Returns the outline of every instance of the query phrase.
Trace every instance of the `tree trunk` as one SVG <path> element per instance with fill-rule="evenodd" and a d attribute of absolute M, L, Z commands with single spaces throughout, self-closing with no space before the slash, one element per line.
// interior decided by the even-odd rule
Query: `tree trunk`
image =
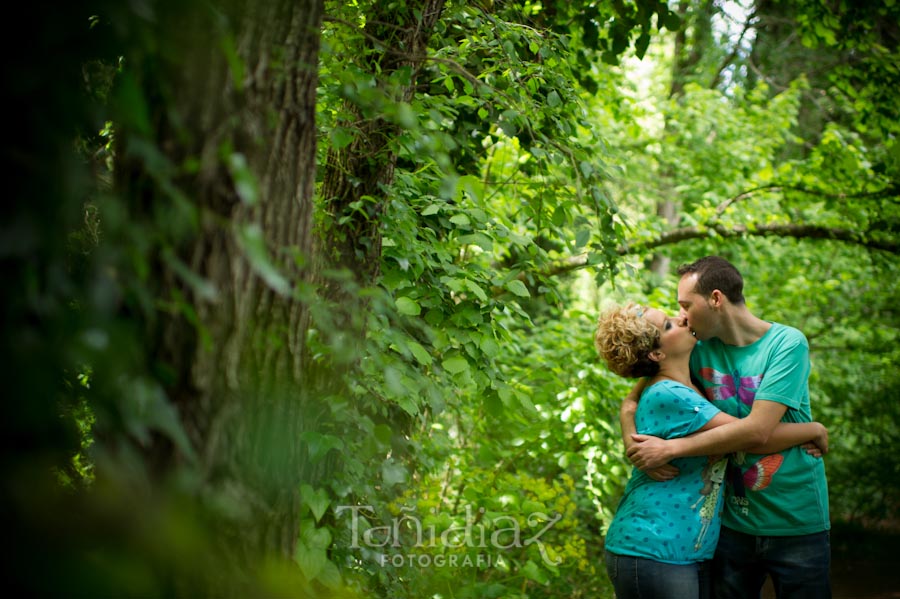
<path fill-rule="evenodd" d="M 292 556 L 298 532 L 299 483 L 324 476 L 324 461 L 312 468 L 298 437 L 318 419 L 305 346 L 310 313 L 290 288 L 311 274 L 297 265 L 310 262 L 316 146 L 315 110 L 319 40 L 323 5 L 321 0 L 239 0 L 218 8 L 194 2 L 156 15 L 160 40 L 158 57 L 133 57 L 131 64 L 142 76 L 144 97 L 164 99 L 150 108 L 154 129 L 149 139 L 177 169 L 191 159 L 200 165 L 195 174 L 170 180 L 192 203 L 200 223 L 187 234 L 161 246 L 156 297 L 174 304 L 181 298 L 193 309 L 198 325 L 189 321 L 190 310 L 160 311 L 148 331 L 153 344 L 147 351 L 164 371 L 172 372 L 165 390 L 177 409 L 196 455 L 205 496 L 229 499 L 233 517 L 216 524 L 228 563 L 217 567 L 245 572 L 253 557 L 268 555 Z M 178 202 L 148 165 L 132 159 L 136 135 L 126 138 L 116 179 L 144 216 L 164 204 L 178 207 Z M 184 458 L 160 441 L 151 450 L 164 470 Z M 185 264 L 212 286 L 198 285 L 183 275 Z M 247 191 L 247 172 L 256 180 L 258 195 Z M 264 246 L 270 263 L 259 252 Z"/>
<path fill-rule="evenodd" d="M 325 228 L 324 252 L 331 260 L 331 266 L 348 269 L 362 285 L 371 284 L 379 276 L 381 249 L 380 217 L 383 212 L 387 186 L 392 183 L 397 156 L 390 144 L 399 134 L 401 126 L 380 116 L 369 118 L 362 116 L 362 106 L 347 102 L 344 109 L 352 116 L 346 126 L 355 127 L 355 138 L 346 148 L 328 151 L 322 193 L 326 213 L 331 221 Z M 445 0 L 413 0 L 401 4 L 373 3 L 374 13 L 367 16 L 361 66 L 381 82 L 388 81 L 400 68 L 408 68 L 412 71 L 407 85 L 382 90 L 395 102 L 409 102 L 413 96 L 429 39 L 443 9 Z M 334 226 L 341 216 L 350 218 L 341 227 Z M 361 209 L 350 209 L 358 204 Z"/>

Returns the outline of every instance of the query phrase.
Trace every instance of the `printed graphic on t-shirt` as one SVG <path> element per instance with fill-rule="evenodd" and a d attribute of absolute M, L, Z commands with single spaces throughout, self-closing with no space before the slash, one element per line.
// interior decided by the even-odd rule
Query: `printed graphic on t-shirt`
<path fill-rule="evenodd" d="M 739 383 L 735 384 L 735 377 L 729 374 L 719 372 L 712 368 L 706 367 L 700 369 L 700 376 L 712 385 L 704 385 L 707 398 L 713 401 L 721 401 L 737 396 L 741 402 L 748 406 L 752 405 L 755 394 L 761 383 L 764 375 L 757 375 L 745 377 L 738 377 Z"/>
<path fill-rule="evenodd" d="M 703 485 L 700 491 L 700 498 L 690 507 L 694 511 L 700 504 L 700 511 L 701 529 L 695 541 L 695 549 L 699 550 L 703 545 L 703 541 L 716 515 L 719 497 L 721 492 L 721 486 L 724 479 L 728 461 L 720 456 L 708 456 L 708 461 L 701 474 Z"/>
<path fill-rule="evenodd" d="M 744 455 L 739 453 L 734 462 L 734 468 L 729 477 L 736 496 L 745 497 L 747 489 L 754 491 L 761 491 L 770 485 L 774 476 L 784 461 L 784 456 L 780 454 L 773 454 L 765 456 L 745 470 L 742 468 Z"/>

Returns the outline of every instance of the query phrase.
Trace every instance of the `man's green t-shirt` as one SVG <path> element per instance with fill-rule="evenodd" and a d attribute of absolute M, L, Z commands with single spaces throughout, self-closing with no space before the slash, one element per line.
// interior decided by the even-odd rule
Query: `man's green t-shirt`
<path fill-rule="evenodd" d="M 773 322 L 771 328 L 753 344 L 741 347 L 726 345 L 716 338 L 698 343 L 691 356 L 691 371 L 710 401 L 720 410 L 739 418 L 749 415 L 754 400 L 774 401 L 788 406 L 782 422 L 812 422 L 808 384 L 810 370 L 809 349 L 806 337 L 797 329 Z M 809 455 L 801 447 L 794 447 L 776 454 L 764 455 L 740 453 L 732 457 L 728 471 L 723 526 L 752 535 L 777 536 L 813 534 L 830 528 L 827 486 L 823 460 Z"/>

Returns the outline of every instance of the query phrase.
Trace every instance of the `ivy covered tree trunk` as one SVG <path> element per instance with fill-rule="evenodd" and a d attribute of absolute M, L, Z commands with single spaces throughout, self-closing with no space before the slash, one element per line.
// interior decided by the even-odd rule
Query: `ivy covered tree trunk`
<path fill-rule="evenodd" d="M 321 193 L 330 222 L 325 226 L 324 252 L 334 266 L 349 269 L 361 284 L 371 284 L 379 274 L 381 251 L 381 218 L 386 196 L 386 187 L 392 183 L 397 159 L 396 150 L 390 146 L 401 130 L 400 124 L 380 116 L 373 118 L 365 117 L 358 105 L 348 101 L 345 105 L 347 126 L 353 129 L 353 141 L 344 148 L 329 150 Z M 373 3 L 374 14 L 368 14 L 359 67 L 381 83 L 385 101 L 389 103 L 410 102 L 416 89 L 417 79 L 425 57 L 428 41 L 443 10 L 444 0 L 408 0 L 400 3 Z M 406 69 L 410 72 L 402 83 L 397 84 L 397 74 Z"/>
<path fill-rule="evenodd" d="M 131 121 L 122 131 L 116 180 L 137 218 L 145 221 L 155 236 L 149 285 L 159 307 L 147 321 L 148 356 L 185 429 L 188 448 L 161 437 L 148 449 L 163 474 L 193 457 L 203 497 L 215 497 L 225 517 L 213 525 L 226 554 L 216 568 L 243 573 L 259 555 L 292 556 L 299 529 L 299 483 L 323 477 L 327 461 L 312 467 L 300 440 L 302 432 L 315 424 L 318 408 L 306 347 L 310 311 L 296 292 L 311 275 L 312 219 L 316 147 L 315 108 L 320 27 L 323 8 L 320 0 L 269 0 L 262 3 L 238 0 L 214 7 L 201 2 L 159 7 L 153 19 L 137 25 L 132 33 L 157 40 L 158 45 L 145 45 L 126 58 L 125 92 L 131 84 L 149 106 L 147 122 Z"/>

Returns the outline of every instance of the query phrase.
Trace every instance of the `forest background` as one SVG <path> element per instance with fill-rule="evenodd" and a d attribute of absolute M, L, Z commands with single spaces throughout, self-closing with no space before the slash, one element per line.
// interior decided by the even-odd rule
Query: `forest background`
<path fill-rule="evenodd" d="M 730 258 L 746 276 L 748 304 L 755 314 L 799 327 L 811 341 L 813 415 L 831 430 L 827 460 L 833 521 L 851 534 L 896 531 L 900 491 L 898 253 L 900 246 L 900 4 L 843 0 L 526 1 L 138 0 L 16 4 L 8 21 L 29 28 L 29 45 L 7 36 L 3 76 L 9 128 L 2 146 L 13 200 L 4 203 L 0 248 L 4 281 L 2 356 L 5 397 L 2 505 L 12 556 L 4 562 L 6 586 L 38 595 L 384 597 L 611 597 L 601 560 L 604 534 L 629 473 L 617 427 L 618 404 L 630 385 L 599 364 L 591 340 L 596 315 L 610 303 L 632 300 L 675 311 L 675 265 L 712 252 Z"/>

